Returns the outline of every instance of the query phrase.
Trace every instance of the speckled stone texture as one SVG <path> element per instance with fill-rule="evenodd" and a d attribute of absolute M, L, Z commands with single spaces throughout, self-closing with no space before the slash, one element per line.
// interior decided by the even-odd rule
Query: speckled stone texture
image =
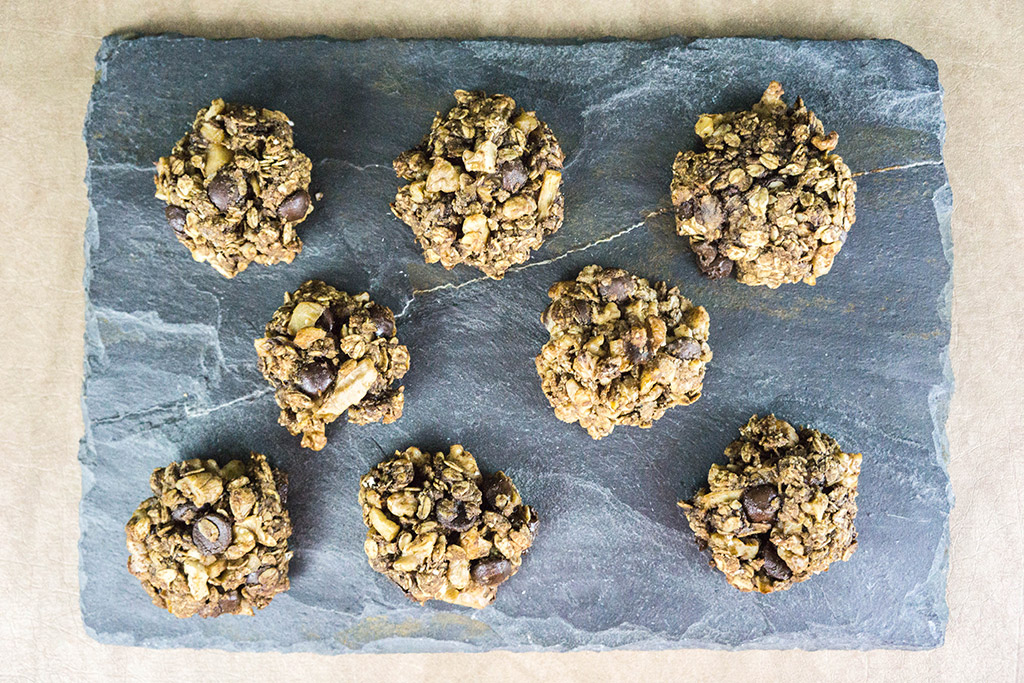
<path fill-rule="evenodd" d="M 948 612 L 944 600 L 951 495 L 944 424 L 952 383 L 947 357 L 950 328 L 950 195 L 941 155 L 944 127 L 936 66 L 902 44 L 886 41 L 828 42 L 736 39 L 577 43 L 287 40 L 210 41 L 176 37 L 105 40 L 86 126 L 92 210 L 86 232 L 87 321 L 81 560 L 83 617 L 88 632 L 103 642 L 151 646 L 328 652 L 719 648 L 928 648 L 941 644 Z M 702 279 L 669 214 L 646 215 L 667 206 L 673 156 L 697 143 L 692 124 L 701 113 L 742 109 L 775 78 L 840 134 L 839 152 L 858 176 L 857 222 L 830 275 L 813 288 L 798 284 L 773 290 Z M 398 184 L 389 161 L 411 145 L 458 87 L 510 93 L 526 108 L 541 111 L 565 149 L 565 225 L 527 262 L 493 283 L 472 269 L 426 265 L 407 228 L 387 210 Z M 851 560 L 782 594 L 750 595 L 730 588 L 699 551 L 675 500 L 693 495 L 741 422 L 757 411 L 812 425 L 864 455 L 857 523 L 860 547 Z M 710 313 L 714 354 L 699 402 L 671 411 L 650 430 L 624 428 L 599 442 L 553 417 L 532 364 L 547 335 L 539 320 L 549 286 L 591 262 L 671 282 Z M 176 619 L 153 606 L 126 569 L 123 529 L 155 466 L 209 452 L 232 458 L 256 449 L 290 474 L 292 588 L 254 618 Z M 365 564 L 358 478 L 385 454 L 414 444 L 437 449 L 463 443 L 488 471 L 506 470 L 545 523 L 519 574 L 485 611 L 411 603 Z M 192 260 L 176 241 L 153 194 L 152 163 L 182 135 L 197 109 L 217 96 L 286 111 L 295 124 L 296 143 L 314 162 L 311 191 L 326 195 L 301 230 L 305 249 L 292 265 L 250 269 L 231 282 Z M 256 364 L 252 343 L 286 291 L 314 277 L 351 292 L 364 290 L 396 312 L 412 357 L 404 418 L 393 425 L 335 425 L 329 445 L 313 458 L 276 424 L 276 407 Z"/>

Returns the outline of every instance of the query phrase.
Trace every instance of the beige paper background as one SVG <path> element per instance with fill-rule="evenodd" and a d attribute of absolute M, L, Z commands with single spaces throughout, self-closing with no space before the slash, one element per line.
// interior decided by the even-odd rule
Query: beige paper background
<path fill-rule="evenodd" d="M 173 0 L 79 2 L 0 0 L 0 301 L 0 680 L 146 681 L 276 679 L 409 681 L 508 680 L 788 680 L 1021 681 L 1024 612 L 1022 487 L 1024 483 L 1024 302 L 1024 190 L 1024 123 L 1021 116 L 1024 72 L 1024 6 L 1019 0 L 795 1 L 774 3 L 749 0 L 674 2 L 647 0 L 515 0 L 297 2 Z M 87 156 L 80 132 L 93 78 L 93 59 L 102 36 L 118 30 L 171 31 L 215 37 L 323 34 L 348 38 L 518 35 L 540 37 L 780 35 L 819 38 L 896 38 L 936 60 L 946 92 L 947 166 L 954 193 L 955 293 L 951 355 L 957 383 L 948 428 L 951 444 L 950 469 L 957 499 L 951 522 L 950 620 L 945 646 L 930 652 L 721 652 L 705 651 L 455 655 L 337 656 L 226 653 L 214 651 L 156 651 L 99 645 L 85 635 L 79 614 L 77 549 L 80 472 L 76 457 L 82 426 L 79 404 L 83 343 L 82 236 L 88 208 L 83 178 Z"/>

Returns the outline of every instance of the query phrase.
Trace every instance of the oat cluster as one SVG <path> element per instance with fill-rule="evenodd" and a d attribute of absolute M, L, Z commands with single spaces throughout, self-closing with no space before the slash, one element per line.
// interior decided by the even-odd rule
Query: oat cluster
<path fill-rule="evenodd" d="M 623 270 L 586 266 L 574 280 L 555 283 L 548 292 L 552 301 L 541 317 L 551 336 L 534 361 L 546 395 L 560 421 L 579 422 L 595 440 L 611 433 L 616 424 L 649 427 L 671 407 L 694 403 L 701 393 L 705 367 L 713 355 L 708 344 L 709 316 L 703 307 L 696 306 L 664 282 L 650 283 Z"/>
<path fill-rule="evenodd" d="M 740 590 L 767 593 L 786 589 L 828 569 L 832 562 L 849 559 L 857 547 L 854 522 L 857 511 L 856 498 L 862 455 L 844 452 L 832 437 L 807 427 L 799 430 L 772 415 L 760 418 L 755 414 L 740 431 L 740 438 L 730 444 L 725 451 L 728 463 L 710 467 L 707 488 L 701 489 L 693 500 L 680 502 L 700 547 L 711 549 L 712 565 L 724 573 L 729 583 Z"/>
<path fill-rule="evenodd" d="M 233 460 L 221 467 L 213 460 L 192 459 L 155 470 L 149 483 L 154 496 L 143 501 L 126 525 L 129 571 L 139 579 L 156 605 L 179 617 L 215 617 L 225 614 L 254 615 L 254 610 L 264 608 L 275 595 L 289 588 L 288 567 L 292 554 L 287 545 L 292 529 L 286 509 L 287 479 L 283 472 L 271 468 L 263 455 L 253 453 L 248 462 Z"/>
<path fill-rule="evenodd" d="M 439 262 L 448 270 L 461 262 L 475 267 L 494 279 L 501 279 L 510 266 L 525 262 L 547 237 L 562 225 L 564 200 L 561 191 L 562 151 L 550 128 L 533 113 L 517 107 L 515 100 L 505 95 L 457 90 L 454 94 L 458 104 L 444 115 L 437 113 L 429 133 L 418 146 L 400 155 L 393 163 L 397 175 L 410 183 L 399 189 L 391 210 L 412 229 L 428 263 Z"/>
<path fill-rule="evenodd" d="M 390 423 L 401 417 L 404 404 L 403 388 L 398 382 L 409 369 L 409 350 L 398 341 L 394 315 L 390 309 L 372 301 L 366 293 L 352 295 L 313 279 L 285 296 L 284 304 L 275 312 L 266 327 L 264 336 L 255 341 L 260 370 L 275 389 L 275 399 L 281 409 L 279 422 L 295 435 L 302 434 L 301 446 L 320 451 L 327 443 L 325 427 L 347 411 L 349 422 L 364 424 L 375 422 Z"/>
<path fill-rule="evenodd" d="M 538 522 L 537 515 L 522 500 L 512 481 L 503 472 L 483 476 L 472 454 L 455 444 L 448 452 L 428 453 L 412 447 L 375 466 L 360 482 L 359 500 L 368 530 L 364 548 L 372 568 L 388 577 L 415 601 L 439 600 L 480 609 L 493 602 L 499 586 L 519 570 L 525 553 L 533 542 Z"/>
<path fill-rule="evenodd" d="M 157 164 L 156 197 L 166 202 L 165 217 L 179 241 L 187 247 L 196 261 L 207 262 L 225 277 L 232 278 L 254 262 L 265 265 L 292 261 L 303 247 L 295 228 L 313 211 L 308 189 L 312 162 L 293 146 L 291 123 L 284 113 L 215 99 L 210 106 L 199 111 L 191 130 L 174 147 L 170 156 L 160 158 Z"/>
<path fill-rule="evenodd" d="M 855 183 L 844 160 L 832 152 L 839 140 L 836 132 L 825 133 L 822 122 L 798 99 L 792 108 L 783 102 L 781 84 L 773 81 L 750 111 L 702 115 L 694 126 L 707 151 L 680 151 L 674 163 L 671 189 L 678 234 L 688 237 L 701 272 L 714 279 L 734 273 L 741 283 L 776 288 L 782 284 L 802 281 L 813 286 L 817 278 L 828 273 L 855 220 Z"/>

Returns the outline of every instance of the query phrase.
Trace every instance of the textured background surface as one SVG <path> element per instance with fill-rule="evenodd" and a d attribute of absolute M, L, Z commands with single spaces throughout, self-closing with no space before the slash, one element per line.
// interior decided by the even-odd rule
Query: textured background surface
<path fill-rule="evenodd" d="M 6 189 L 0 196 L 0 228 L 10 247 L 0 264 L 5 309 L 0 325 L 4 362 L 0 367 L 4 437 L 0 441 L 1 577 L 12 589 L 0 593 L 0 632 L 9 647 L 0 676 L 12 680 L 179 680 L 183 677 L 225 678 L 249 674 L 263 679 L 364 680 L 368 676 L 448 682 L 455 675 L 485 675 L 491 680 L 678 680 L 681 676 L 748 679 L 767 671 L 790 680 L 861 680 L 870 676 L 892 680 L 1017 680 L 1021 653 L 1022 488 L 1024 449 L 1014 433 L 1020 422 L 1024 355 L 1021 249 L 1024 209 L 1018 182 L 1024 131 L 1014 123 L 1019 106 L 1024 53 L 1007 48 L 1024 38 L 1024 16 L 1018 2 L 990 0 L 944 5 L 921 1 L 844 3 L 802 0 L 774 6 L 760 1 L 664 3 L 613 0 L 579 3 L 420 2 L 414 9 L 402 3 L 318 0 L 286 6 L 257 0 L 211 3 L 109 1 L 94 5 L 8 0 L 0 4 L 0 99 L 7 121 L 0 139 L 0 168 Z M 344 656 L 139 649 L 97 644 L 84 633 L 79 609 L 77 542 L 81 473 L 75 459 L 83 429 L 79 399 L 83 335 L 82 230 L 89 210 L 82 181 L 87 159 L 80 129 L 93 80 L 94 57 L 103 34 L 132 28 L 151 32 L 171 30 L 212 36 L 326 34 L 342 37 L 527 35 L 540 36 L 782 35 L 842 38 L 898 38 L 936 61 L 946 93 L 947 134 L 946 163 L 955 195 L 953 227 L 956 255 L 951 358 L 958 385 L 949 416 L 950 468 L 957 499 L 951 518 L 950 621 L 945 645 L 937 650 L 849 652 L 707 651 Z M 26 321 L 24 302 L 46 302 L 46 314 Z"/>
<path fill-rule="evenodd" d="M 944 128 L 935 65 L 895 41 L 802 42 L 737 39 L 549 45 L 497 42 L 212 41 L 158 37 L 105 43 L 86 129 L 92 218 L 87 233 L 87 434 L 81 456 L 86 468 L 82 516 L 83 611 L 86 627 L 106 642 L 255 649 L 307 649 L 321 652 L 708 646 L 823 647 L 927 647 L 940 643 L 945 623 L 946 519 L 949 501 L 944 424 L 948 398 L 950 196 L 940 150 Z M 703 280 L 667 214 L 642 222 L 641 215 L 666 203 L 673 157 L 696 142 L 691 126 L 701 112 L 749 107 L 772 77 L 802 96 L 843 142 L 839 150 L 860 180 L 857 224 L 832 273 L 816 287 L 757 288 Z M 409 232 L 386 208 L 397 184 L 387 161 L 418 140 L 434 111 L 447 109 L 458 86 L 512 93 L 556 130 L 566 154 L 566 224 L 529 262 L 496 284 L 473 270 L 425 266 Z M 693 492 L 749 414 L 770 412 L 820 428 L 867 457 L 859 495 L 859 552 L 824 575 L 773 597 L 738 593 L 707 565 L 674 501 Z M 230 456 L 256 449 L 289 472 L 294 536 L 293 589 L 255 619 L 179 620 L 149 606 L 149 598 L 125 570 L 122 526 L 142 497 L 152 468 L 187 457 Z M 701 401 L 672 411 L 650 430 L 622 428 L 599 442 L 553 418 L 531 361 L 547 336 L 538 319 L 551 284 L 594 262 L 670 281 L 711 312 L 714 357 Z M 359 477 L 386 452 L 416 444 L 434 447 L 461 442 L 490 470 L 505 469 L 542 517 L 542 531 L 521 572 L 485 612 L 412 603 L 367 567 L 361 544 L 365 531 L 354 495 Z M 248 270 L 233 281 L 195 263 L 174 238 L 152 193 L 152 160 L 170 148 L 197 109 L 217 95 L 284 110 L 295 123 L 296 145 L 315 161 L 313 189 L 327 195 L 302 231 L 307 247 L 294 265 Z M 252 341 L 286 292 L 312 276 L 374 297 L 399 312 L 399 336 L 410 348 L 406 414 L 394 426 L 334 426 L 321 454 L 304 453 L 275 419 L 276 408 L 255 363 Z"/>

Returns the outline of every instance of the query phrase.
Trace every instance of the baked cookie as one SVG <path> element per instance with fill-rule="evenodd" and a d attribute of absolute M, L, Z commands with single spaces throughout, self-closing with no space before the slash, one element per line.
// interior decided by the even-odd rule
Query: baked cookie
<path fill-rule="evenodd" d="M 248 462 L 233 460 L 221 467 L 213 460 L 191 459 L 154 470 L 149 483 L 154 496 L 143 501 L 126 525 L 129 571 L 139 579 L 155 604 L 178 617 L 216 617 L 225 614 L 253 615 L 255 610 L 267 606 L 275 595 L 289 589 L 288 568 L 292 553 L 287 547 L 292 528 L 285 506 L 287 494 L 287 477 L 282 471 L 270 467 L 262 454 L 253 453 Z"/>
<path fill-rule="evenodd" d="M 772 415 L 760 419 L 756 414 L 740 430 L 740 438 L 726 447 L 727 465 L 712 465 L 708 477 L 708 487 L 700 490 L 693 501 L 680 501 L 700 548 L 711 548 L 712 564 L 722 571 L 731 585 L 743 591 L 771 592 L 785 589 L 829 568 L 832 562 L 849 559 L 857 547 L 854 522 L 857 511 L 856 498 L 862 455 L 844 452 L 832 437 L 807 427 L 799 430 Z"/>
<path fill-rule="evenodd" d="M 817 277 L 828 273 L 855 220 L 855 183 L 844 160 L 832 152 L 839 139 L 835 131 L 826 134 L 822 123 L 798 98 L 792 108 L 782 102 L 782 85 L 773 81 L 750 111 L 701 115 L 694 128 L 706 147 L 706 152 L 680 152 L 675 159 L 671 189 L 678 234 L 689 237 L 699 269 L 710 278 L 722 278 L 734 272 L 741 283 L 776 288 L 784 283 L 804 282 L 814 286 Z"/>
<path fill-rule="evenodd" d="M 447 270 L 462 262 L 478 268 L 491 278 L 501 279 L 510 266 L 525 262 L 546 237 L 562 226 L 564 200 L 560 190 L 563 153 L 552 131 L 532 112 L 523 111 L 510 96 L 458 90 L 454 93 L 458 105 L 444 115 L 437 113 L 429 133 L 418 146 L 402 154 L 393 162 L 397 176 L 411 183 L 399 189 L 391 208 L 395 215 L 411 227 L 428 263 L 440 262 Z"/>
<path fill-rule="evenodd" d="M 347 411 L 349 421 L 358 424 L 377 422 L 390 423 L 401 417 L 404 404 L 403 387 L 397 384 L 409 368 L 408 348 L 398 342 L 394 315 L 390 309 L 371 301 L 367 293 L 352 295 L 312 279 L 285 296 L 284 303 L 273 315 L 265 330 L 265 336 L 255 340 L 260 370 L 275 389 L 275 399 L 281 410 L 278 422 L 295 435 L 302 434 L 301 446 L 319 451 L 326 445 L 325 426 Z"/>
<path fill-rule="evenodd" d="M 651 283 L 620 269 L 606 269 L 593 265 L 585 267 L 574 280 L 558 282 L 547 292 L 552 301 L 541 317 L 551 336 L 534 361 L 545 393 L 559 420 L 572 423 L 578 421 L 595 440 L 610 434 L 617 424 L 648 428 L 670 408 L 695 402 L 701 393 L 706 364 L 713 356 L 708 344 L 709 316 L 703 307 L 696 306 L 664 282 Z"/>
<path fill-rule="evenodd" d="M 157 164 L 156 197 L 166 202 L 166 219 L 178 240 L 188 248 L 196 261 L 207 262 L 225 277 L 232 278 L 254 262 L 267 265 L 283 262 L 290 263 L 303 247 L 295 228 L 313 211 L 308 189 L 312 162 L 293 146 L 291 123 L 284 113 L 240 104 L 229 104 L 218 98 L 197 114 L 192 130 L 176 144 L 170 156 L 160 158 Z"/>
<path fill-rule="evenodd" d="M 538 518 L 533 509 L 523 503 L 517 489 L 503 472 L 482 477 L 474 457 L 457 444 L 446 453 L 429 454 L 412 447 L 375 466 L 360 482 L 359 500 L 368 530 L 364 548 L 372 569 L 390 578 L 414 601 L 438 600 L 480 609 L 494 601 L 499 586 L 517 572 L 535 536 Z"/>

